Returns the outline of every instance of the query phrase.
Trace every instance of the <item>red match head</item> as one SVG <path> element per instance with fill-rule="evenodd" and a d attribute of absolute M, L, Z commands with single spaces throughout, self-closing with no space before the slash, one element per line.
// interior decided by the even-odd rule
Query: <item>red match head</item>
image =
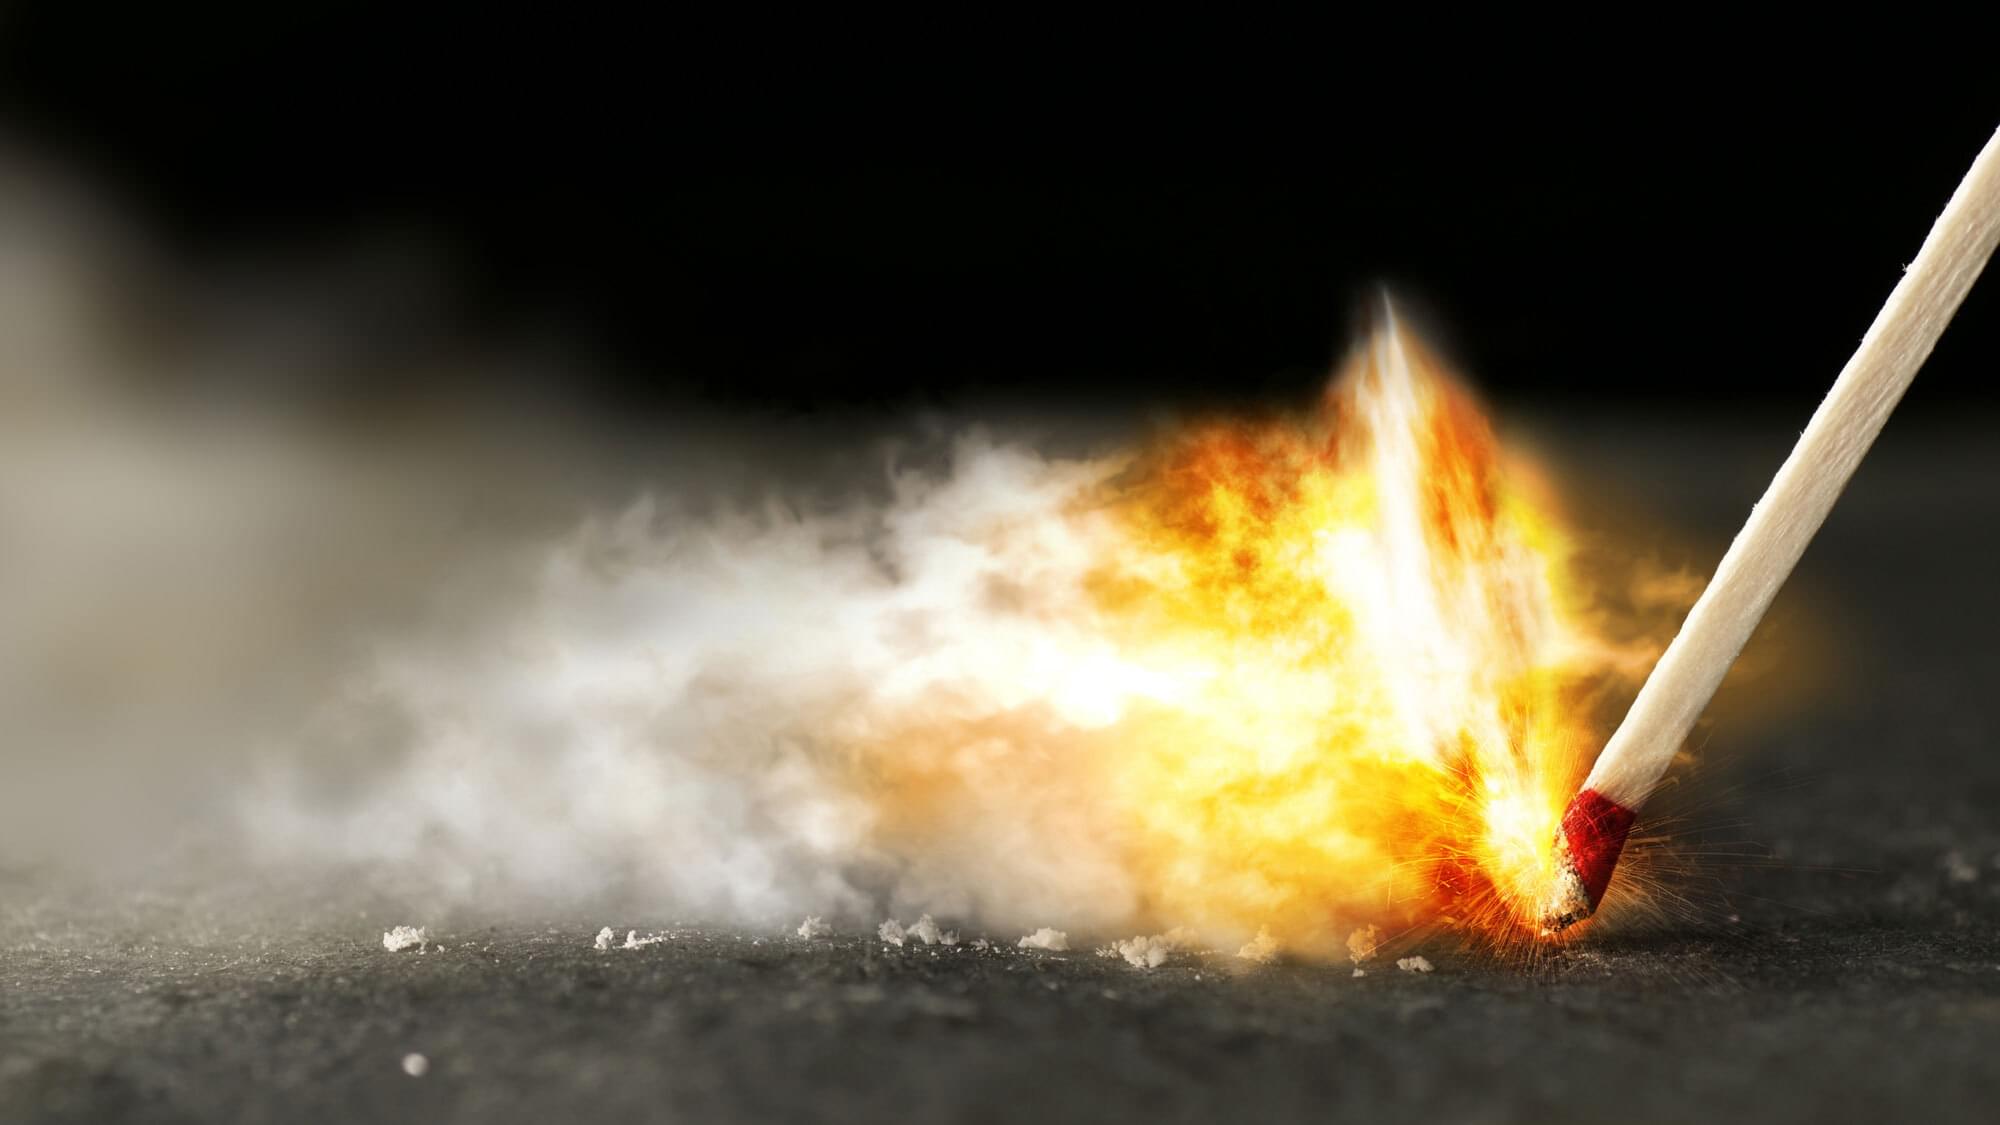
<path fill-rule="evenodd" d="M 1558 886 L 1542 921 L 1549 930 L 1558 931 L 1593 914 L 1604 893 L 1637 814 L 1586 787 L 1572 800 L 1563 818 L 1557 840 Z"/>

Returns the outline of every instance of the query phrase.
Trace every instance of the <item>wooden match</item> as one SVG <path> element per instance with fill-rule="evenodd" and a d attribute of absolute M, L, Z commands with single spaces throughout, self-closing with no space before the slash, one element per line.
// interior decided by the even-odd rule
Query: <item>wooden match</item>
<path fill-rule="evenodd" d="M 1555 841 L 1558 880 L 1542 922 L 1557 932 L 1597 910 L 1635 818 L 1985 265 L 2000 237 L 2000 132 L 1980 152 L 1911 263 L 1753 511 L 1566 811 Z"/>

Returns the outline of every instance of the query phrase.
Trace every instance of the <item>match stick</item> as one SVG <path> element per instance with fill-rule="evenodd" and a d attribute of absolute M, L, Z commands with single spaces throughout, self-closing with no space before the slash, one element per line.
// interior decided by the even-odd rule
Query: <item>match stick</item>
<path fill-rule="evenodd" d="M 1557 885 L 1542 920 L 1549 931 L 1558 931 L 1596 911 L 1638 811 L 1640 810 L 1983 268 L 2000 237 L 2000 132 L 1980 152 L 1910 265 L 1729 549 L 1566 812 L 1556 839 Z"/>

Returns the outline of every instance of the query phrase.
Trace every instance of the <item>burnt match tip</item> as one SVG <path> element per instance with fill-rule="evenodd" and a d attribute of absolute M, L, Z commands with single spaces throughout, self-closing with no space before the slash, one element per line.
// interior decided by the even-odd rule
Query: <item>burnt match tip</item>
<path fill-rule="evenodd" d="M 1541 919 L 1546 930 L 1554 934 L 1592 915 L 1597 909 L 1617 863 L 1636 813 L 1586 788 L 1574 798 L 1565 813 L 1556 841 L 1557 882 Z"/>

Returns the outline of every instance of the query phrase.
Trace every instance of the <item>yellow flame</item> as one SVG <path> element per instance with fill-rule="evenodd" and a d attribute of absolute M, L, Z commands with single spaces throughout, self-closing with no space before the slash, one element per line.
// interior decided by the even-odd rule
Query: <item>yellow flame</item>
<path fill-rule="evenodd" d="M 1531 930 L 1551 872 L 1550 841 L 1596 742 L 1568 698 L 1593 649 L 1564 610 L 1564 541 L 1552 518 L 1510 479 L 1491 431 L 1467 394 L 1408 334 L 1388 325 L 1347 365 L 1316 416 L 1302 421 L 1210 425 L 1172 440 L 1144 469 L 1128 517 L 1133 550 L 1101 571 L 1098 592 L 1116 612 L 1122 649 L 1142 666 L 1172 669 L 1173 692 L 1156 700 L 1144 733 L 1117 756 L 1115 801 L 1132 824 L 1134 859 L 1156 912 L 1176 922 L 1218 930 L 1263 925 L 1292 948 L 1338 945 L 1348 925 L 1382 918 L 1411 923 L 1448 919 L 1491 930 Z"/>
<path fill-rule="evenodd" d="M 1061 635 L 1010 649 L 996 638 L 981 659 L 1008 665 L 1010 683 L 1036 683 L 1037 720 L 1015 703 L 954 728 L 934 715 L 894 736 L 897 743 L 958 750 L 889 753 L 871 764 L 885 833 L 948 837 L 952 821 L 1054 792 L 1087 831 L 1113 840 L 1137 902 L 1126 912 L 1223 942 L 1265 931 L 1291 951 L 1343 957 L 1352 929 L 1448 924 L 1499 937 L 1533 935 L 1552 874 L 1551 848 L 1560 815 L 1600 742 L 1580 696 L 1601 680 L 1618 647 L 1593 634 L 1568 567 L 1569 546 L 1549 507 L 1502 451 L 1471 396 L 1412 336 L 1389 323 L 1354 355 L 1310 416 L 1199 424 L 1168 436 L 1097 492 L 1061 543 L 1012 530 L 1019 565 L 1058 549 L 1088 554 L 1081 602 L 1067 606 Z"/>

